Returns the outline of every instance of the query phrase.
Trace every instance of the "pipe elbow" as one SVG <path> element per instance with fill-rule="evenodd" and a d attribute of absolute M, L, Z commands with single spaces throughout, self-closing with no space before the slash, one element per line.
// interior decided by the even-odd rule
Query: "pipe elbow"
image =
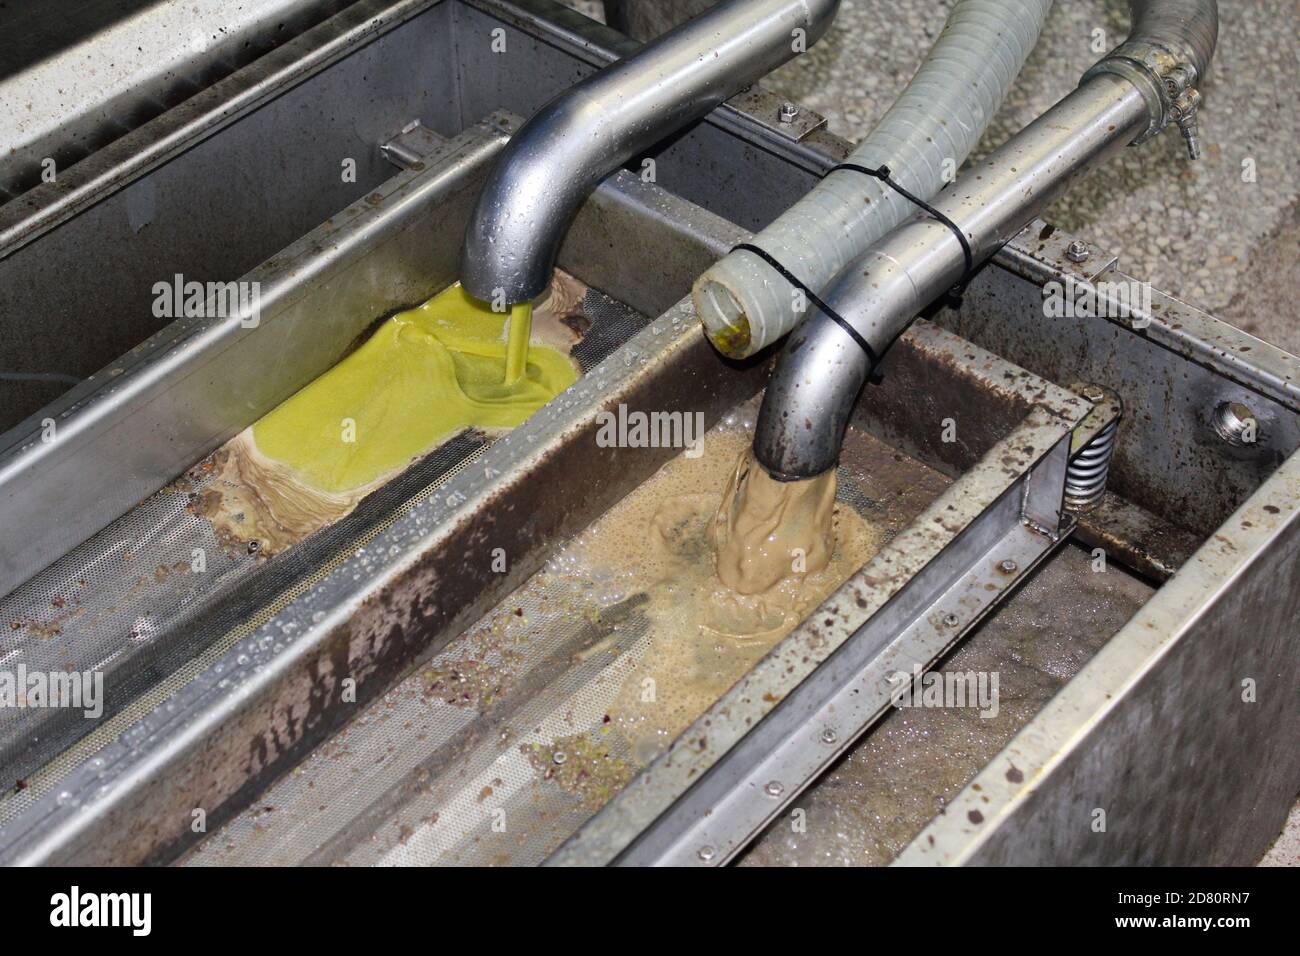
<path fill-rule="evenodd" d="M 608 157 L 599 138 L 588 136 L 585 143 L 578 139 L 589 125 L 582 97 L 564 97 L 546 106 L 516 134 L 487 177 L 467 226 L 462 252 L 461 283 L 469 293 L 479 299 L 507 304 L 529 301 L 541 295 L 549 285 L 560 246 L 577 209 L 603 176 L 619 162 Z"/>
<path fill-rule="evenodd" d="M 461 281 L 466 290 L 480 299 L 512 303 L 536 299 L 549 284 L 561 242 L 580 205 L 606 175 L 668 135 L 704 115 L 823 36 L 837 12 L 841 0 L 726 0 L 660 37 L 633 54 L 593 74 L 544 106 L 512 139 L 489 176 L 468 223 L 462 259 Z"/>
<path fill-rule="evenodd" d="M 791 332 L 763 398 L 753 444 L 755 460 L 773 477 L 786 482 L 813 478 L 836 466 L 853 406 L 872 368 L 866 354 L 841 330 L 828 319 L 805 322 Z"/>
<path fill-rule="evenodd" d="M 886 241 L 871 250 L 863 260 L 844 272 L 823 299 L 857 332 L 861 343 L 830 317 L 820 312 L 792 330 L 764 394 L 755 433 L 754 454 L 760 465 L 778 480 L 801 480 L 815 477 L 836 466 L 849 420 L 861 390 L 873 369 L 873 357 L 883 352 L 923 305 L 911 265 L 894 253 L 904 251 L 911 240 L 906 229 L 897 248 Z"/>

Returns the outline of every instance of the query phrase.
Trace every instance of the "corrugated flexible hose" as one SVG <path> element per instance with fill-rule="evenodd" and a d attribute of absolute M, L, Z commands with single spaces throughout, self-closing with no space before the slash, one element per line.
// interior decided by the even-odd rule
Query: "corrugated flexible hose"
<path fill-rule="evenodd" d="M 1052 0 L 959 0 L 938 40 L 904 92 L 846 162 L 873 168 L 887 165 L 895 181 L 924 200 L 933 197 L 975 146 L 1036 43 Z M 751 241 L 816 291 L 876 240 L 917 212 L 917 207 L 882 182 L 851 170 L 831 172 L 820 184 Z M 777 340 L 804 317 L 802 297 L 775 268 L 750 251 L 736 250 L 715 264 L 696 281 L 693 294 L 696 309 L 712 342 L 724 355 L 745 358 Z"/>

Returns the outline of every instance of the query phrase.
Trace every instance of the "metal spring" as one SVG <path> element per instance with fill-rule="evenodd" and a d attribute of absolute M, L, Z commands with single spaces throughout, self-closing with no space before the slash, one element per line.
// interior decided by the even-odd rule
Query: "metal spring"
<path fill-rule="evenodd" d="M 1110 462 L 1113 455 L 1119 422 L 1117 417 L 1088 443 L 1068 465 L 1065 484 L 1065 502 L 1068 509 L 1075 512 L 1085 512 L 1094 507 L 1104 494 Z"/>

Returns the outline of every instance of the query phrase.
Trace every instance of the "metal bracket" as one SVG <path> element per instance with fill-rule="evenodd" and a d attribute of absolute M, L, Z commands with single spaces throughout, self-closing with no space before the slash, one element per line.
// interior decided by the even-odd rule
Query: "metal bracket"
<path fill-rule="evenodd" d="M 380 152 L 390 163 L 402 170 L 423 169 L 425 160 L 446 140 L 416 119 L 406 124 L 398 135 L 380 145 Z"/>
<path fill-rule="evenodd" d="M 1060 280 L 1070 275 L 1080 281 L 1093 282 L 1118 268 L 1118 257 L 1077 236 L 1036 217 L 998 253 L 998 262 L 1024 278 L 1035 278 L 1045 271 Z"/>
<path fill-rule="evenodd" d="M 754 85 L 726 100 L 727 104 L 751 119 L 763 128 L 792 142 L 800 142 L 810 134 L 827 124 L 827 118 L 806 107 L 798 105 L 758 85 Z"/>

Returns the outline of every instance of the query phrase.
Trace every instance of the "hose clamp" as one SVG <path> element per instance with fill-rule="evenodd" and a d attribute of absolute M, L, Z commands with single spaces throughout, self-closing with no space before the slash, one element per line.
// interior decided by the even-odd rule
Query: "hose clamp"
<path fill-rule="evenodd" d="M 1196 67 L 1186 55 L 1162 45 L 1144 40 L 1128 40 L 1112 51 L 1084 74 L 1081 84 L 1102 73 L 1118 75 L 1133 84 L 1142 94 L 1147 104 L 1150 120 L 1147 128 L 1135 138 L 1131 145 L 1138 145 L 1156 135 L 1172 122 L 1178 125 L 1187 143 L 1190 159 L 1197 159 L 1200 154 L 1197 114 L 1201 98 L 1195 86 L 1198 77 Z"/>

